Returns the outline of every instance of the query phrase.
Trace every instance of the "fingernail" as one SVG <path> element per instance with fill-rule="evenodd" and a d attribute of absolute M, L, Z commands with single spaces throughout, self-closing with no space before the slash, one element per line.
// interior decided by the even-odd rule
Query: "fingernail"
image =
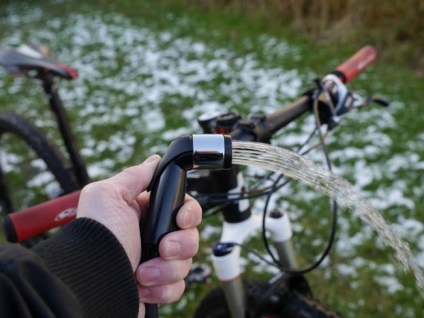
<path fill-rule="evenodd" d="M 158 268 L 154 267 L 144 267 L 146 268 L 142 268 L 139 273 L 140 274 L 139 278 L 140 278 L 142 284 L 146 284 L 151 283 L 155 281 L 159 278 L 160 274 L 160 272 Z"/>
<path fill-rule="evenodd" d="M 176 257 L 180 255 L 182 251 L 181 244 L 177 242 L 173 241 L 169 241 L 171 242 L 168 242 L 166 250 L 168 258 L 172 258 Z"/>
<path fill-rule="evenodd" d="M 185 225 L 187 227 L 191 227 L 193 225 L 194 221 L 193 212 L 191 210 L 187 210 L 184 217 Z"/>
<path fill-rule="evenodd" d="M 160 160 L 161 157 L 159 155 L 155 154 L 147 158 L 144 162 L 145 163 L 150 163 L 155 162 L 159 160 Z"/>

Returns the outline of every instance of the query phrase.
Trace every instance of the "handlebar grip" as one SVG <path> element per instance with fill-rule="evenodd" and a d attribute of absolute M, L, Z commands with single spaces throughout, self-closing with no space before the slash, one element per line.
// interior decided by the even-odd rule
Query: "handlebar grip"
<path fill-rule="evenodd" d="M 11 242 L 19 242 L 40 234 L 52 229 L 66 224 L 72 221 L 76 216 L 76 209 L 79 201 L 80 191 L 76 191 L 67 195 L 42 203 L 32 207 L 11 213 L 4 218 L 4 227 L 7 240 Z"/>
<path fill-rule="evenodd" d="M 363 47 L 347 60 L 337 67 L 334 73 L 338 76 L 343 83 L 349 82 L 358 75 L 366 68 L 372 64 L 376 59 L 378 54 L 376 49 L 372 45 L 368 45 Z"/>

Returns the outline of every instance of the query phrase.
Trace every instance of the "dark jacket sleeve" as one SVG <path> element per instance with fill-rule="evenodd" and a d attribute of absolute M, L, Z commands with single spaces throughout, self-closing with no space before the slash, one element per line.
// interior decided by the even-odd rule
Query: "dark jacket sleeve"
<path fill-rule="evenodd" d="M 39 257 L 25 248 L 15 244 L 3 244 L 0 248 L 0 317 L 20 317 L 24 318 L 29 317 L 81 317 L 81 310 L 75 296 L 67 286 L 56 277 L 50 273 L 40 257 Z"/>
<path fill-rule="evenodd" d="M 11 310 L 20 310 L 22 306 L 28 313 L 12 315 L 10 317 L 124 317 L 137 317 L 139 305 L 138 300 L 137 287 L 129 260 L 123 248 L 113 234 L 101 224 L 89 219 L 82 218 L 74 221 L 67 226 L 57 235 L 47 240 L 34 248 L 32 252 L 18 246 L 6 247 L 5 253 L 8 253 L 7 249 L 15 249 L 17 254 L 5 257 L 10 261 L 5 261 L 4 257 L 0 258 L 0 268 L 8 268 L 8 272 L 1 272 L 0 285 L 1 299 L 6 292 L 13 302 L 0 301 L 0 311 L 7 307 Z M 19 308 L 15 307 L 20 304 Z"/>

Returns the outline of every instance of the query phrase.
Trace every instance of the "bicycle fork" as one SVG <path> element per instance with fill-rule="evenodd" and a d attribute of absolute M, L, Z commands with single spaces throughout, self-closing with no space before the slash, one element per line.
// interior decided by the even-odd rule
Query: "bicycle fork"
<path fill-rule="evenodd" d="M 224 221 L 221 235 L 220 242 L 215 245 L 213 249 L 212 261 L 214 269 L 223 289 L 227 304 L 232 318 L 246 317 L 248 306 L 241 277 L 242 271 L 240 264 L 240 260 L 241 244 L 256 233 L 262 226 L 262 215 L 251 215 L 247 200 L 242 200 L 238 202 L 238 208 L 242 208 L 242 213 L 248 213 L 248 217 L 243 220 L 235 222 Z M 289 219 L 287 213 L 276 212 L 265 218 L 265 224 L 278 255 L 279 261 L 282 266 L 288 268 L 297 268 L 296 258 L 292 242 L 292 231 Z M 240 172 L 237 177 L 237 187 L 229 191 L 228 197 L 231 197 L 231 193 L 240 193 L 244 183 Z"/>

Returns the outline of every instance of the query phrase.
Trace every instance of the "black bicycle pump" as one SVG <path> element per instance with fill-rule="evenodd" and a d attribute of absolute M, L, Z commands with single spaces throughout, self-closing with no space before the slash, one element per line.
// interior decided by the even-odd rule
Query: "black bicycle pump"
<path fill-rule="evenodd" d="M 231 137 L 217 134 L 201 135 L 183 136 L 173 141 L 164 155 L 159 165 L 154 174 L 147 191 L 151 191 L 148 210 L 144 221 L 144 225 L 141 229 L 142 250 L 141 263 L 159 256 L 158 248 L 160 240 L 168 233 L 178 229 L 176 222 L 176 215 L 178 211 L 183 204 L 186 188 L 186 172 L 195 169 L 223 169 L 231 167 L 232 159 L 232 148 Z M 146 304 L 146 318 L 158 318 L 158 308 L 156 304 Z"/>

